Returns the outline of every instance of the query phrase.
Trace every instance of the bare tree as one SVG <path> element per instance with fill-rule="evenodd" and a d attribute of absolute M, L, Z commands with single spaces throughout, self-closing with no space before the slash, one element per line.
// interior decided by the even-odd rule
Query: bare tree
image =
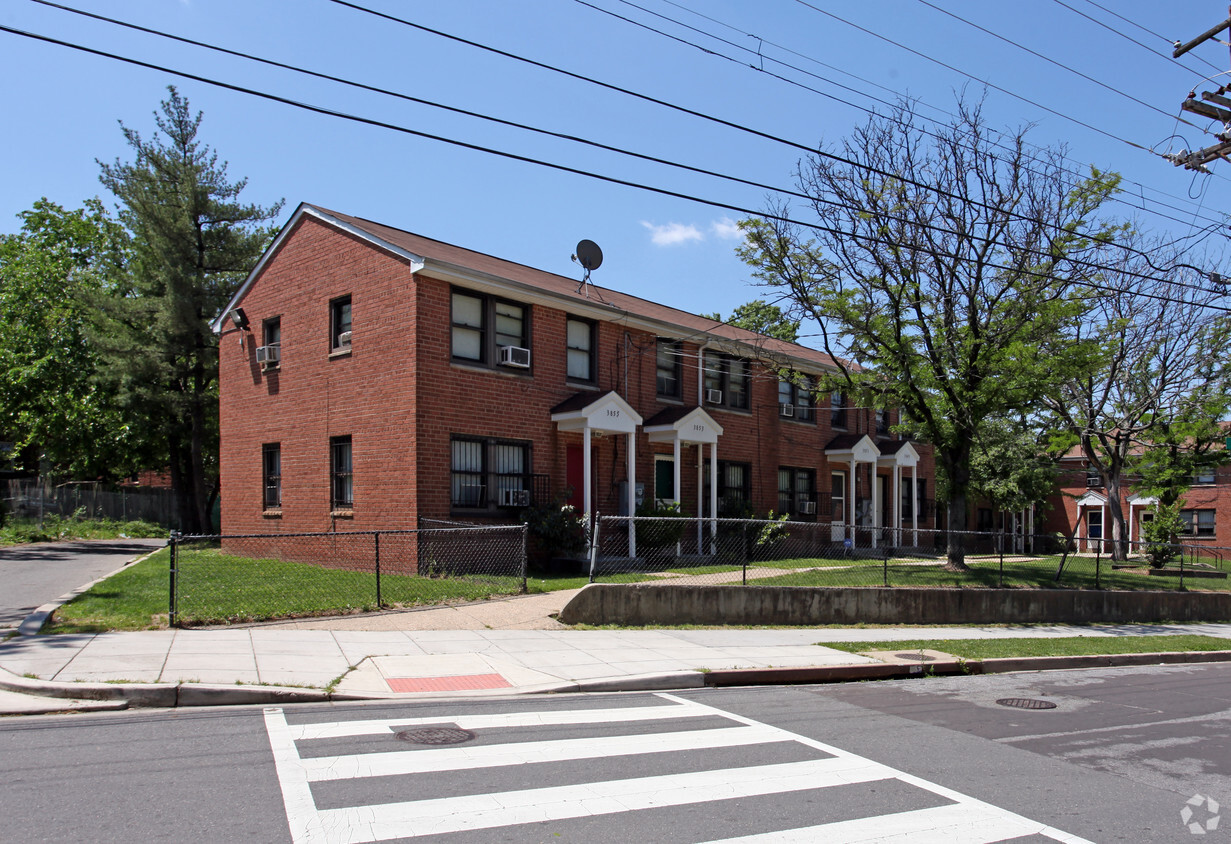
<path fill-rule="evenodd" d="M 1119 178 L 1096 171 L 1084 178 L 1070 173 L 1060 151 L 1027 146 L 1024 129 L 1000 135 L 987 128 L 978 105 L 962 101 L 952 125 L 925 132 L 908 101 L 886 116 L 874 116 L 831 153 L 823 150 L 798 165 L 797 186 L 810 197 L 814 224 L 791 223 L 789 208 L 775 206 L 762 218 L 742 222 L 748 240 L 740 252 L 762 282 L 788 293 L 795 315 L 816 321 L 826 350 L 839 364 L 835 382 L 821 387 L 850 391 L 862 404 L 903 408 L 912 432 L 933 446 L 948 514 L 948 567 L 965 570 L 961 531 L 966 527 L 972 446 L 987 421 L 1037 406 L 1038 396 L 1085 364 L 1098 350 L 1076 336 L 1099 255 L 1115 232 L 1090 218 L 1115 189 Z"/>
<path fill-rule="evenodd" d="M 1231 345 L 1227 314 L 1211 307 L 1226 298 L 1201 276 L 1155 248 L 1148 253 L 1128 252 L 1104 276 L 1104 285 L 1081 331 L 1105 350 L 1099 365 L 1062 381 L 1060 389 L 1044 398 L 1060 424 L 1058 434 L 1079 445 L 1082 453 L 1104 484 L 1110 518 L 1112 559 L 1123 560 L 1128 554 L 1128 533 L 1120 498 L 1139 459 L 1156 448 L 1178 432 L 1218 431 L 1217 423 L 1231 406 L 1231 383 L 1225 361 Z M 1155 266 L 1175 267 L 1166 277 L 1160 277 Z"/>

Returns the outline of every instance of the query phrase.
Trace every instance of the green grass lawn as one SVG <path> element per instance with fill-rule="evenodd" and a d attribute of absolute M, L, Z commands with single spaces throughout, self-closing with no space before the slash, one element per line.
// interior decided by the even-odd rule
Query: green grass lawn
<path fill-rule="evenodd" d="M 1015 638 L 944 640 L 921 639 L 874 642 L 817 642 L 819 646 L 855 653 L 872 650 L 906 652 L 924 649 L 940 651 L 965 659 L 985 659 L 1013 657 L 1116 654 L 1231 650 L 1231 639 L 1196 635 L 1158 635 L 1150 636 L 1099 637 L 1094 636 Z"/>

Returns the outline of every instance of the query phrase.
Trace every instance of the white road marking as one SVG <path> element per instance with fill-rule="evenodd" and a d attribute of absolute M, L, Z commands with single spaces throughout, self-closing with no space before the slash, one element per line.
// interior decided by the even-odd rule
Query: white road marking
<path fill-rule="evenodd" d="M 741 746 L 787 741 L 780 734 L 746 726 L 728 728 L 653 734 L 609 736 L 584 739 L 566 739 L 467 747 L 456 747 L 307 758 L 300 762 L 310 782 L 381 776 L 391 776 L 536 763 Z"/>
<path fill-rule="evenodd" d="M 657 695 L 670 706 L 461 715 L 451 718 L 382 719 L 289 726 L 280 708 L 266 709 L 265 719 L 294 844 L 353 844 L 627 812 L 818 789 L 894 778 L 952 801 L 950 805 L 731 839 L 721 844 L 786 844 L 790 842 L 935 841 L 939 844 L 970 844 L 1034 834 L 1070 844 L 1089 844 L 1085 840 L 833 746 L 729 712 L 667 694 Z M 321 810 L 312 795 L 312 782 L 380 776 L 426 774 L 445 771 L 742 745 L 790 741 L 823 752 L 831 758 L 540 788 Z M 295 741 L 392 733 L 395 728 L 448 724 L 468 729 L 520 726 L 576 725 L 708 717 L 744 726 L 661 733 L 309 758 L 301 758 Z"/>
<path fill-rule="evenodd" d="M 620 708 L 565 710 L 492 714 L 465 714 L 454 716 L 357 720 L 352 722 L 330 722 L 290 727 L 293 740 L 304 740 L 375 735 L 414 726 L 447 724 L 470 730 L 476 729 L 631 722 L 698 717 L 713 715 L 709 709 L 699 710 L 689 704 Z"/>

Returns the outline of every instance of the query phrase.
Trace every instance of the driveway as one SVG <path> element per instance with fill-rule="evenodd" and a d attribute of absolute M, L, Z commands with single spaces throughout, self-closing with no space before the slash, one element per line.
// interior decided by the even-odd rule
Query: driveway
<path fill-rule="evenodd" d="M 125 564 L 167 544 L 163 539 L 120 539 L 64 542 L 0 547 L 0 631 L 17 627 L 24 618 L 40 606 L 119 568 Z"/>

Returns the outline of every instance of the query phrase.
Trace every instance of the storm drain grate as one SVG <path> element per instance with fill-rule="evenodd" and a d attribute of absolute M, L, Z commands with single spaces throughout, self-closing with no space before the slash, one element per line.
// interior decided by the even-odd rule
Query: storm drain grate
<path fill-rule="evenodd" d="M 468 730 L 457 728 L 422 728 L 418 729 L 399 732 L 395 734 L 397 739 L 417 744 L 428 745 L 448 745 L 464 743 L 475 738 L 475 734 Z"/>
<path fill-rule="evenodd" d="M 905 652 L 894 654 L 896 658 L 904 660 L 923 661 L 921 662 L 935 661 L 936 657 L 931 656 L 917 652 Z"/>
<path fill-rule="evenodd" d="M 996 703 L 1003 706 L 1033 710 L 1045 710 L 1058 708 L 1054 702 L 1039 699 L 1019 698 L 1006 698 L 1004 699 L 998 699 Z"/>

